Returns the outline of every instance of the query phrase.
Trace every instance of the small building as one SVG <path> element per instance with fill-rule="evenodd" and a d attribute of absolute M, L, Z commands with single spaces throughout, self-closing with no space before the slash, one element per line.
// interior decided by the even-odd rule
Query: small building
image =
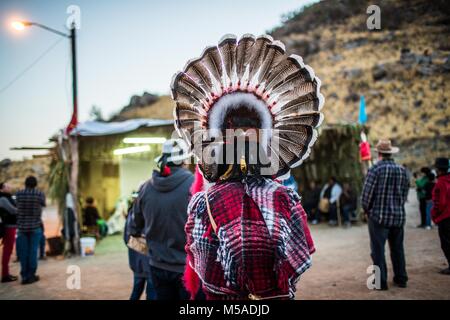
<path fill-rule="evenodd" d="M 141 183 L 148 179 L 156 165 L 154 160 L 161 152 L 161 146 L 165 139 L 170 138 L 174 130 L 173 120 L 144 119 L 133 119 L 120 122 L 101 122 L 93 121 L 81 123 L 70 134 L 77 137 L 78 143 L 78 196 L 81 201 L 89 196 L 95 197 L 98 208 L 105 218 L 113 212 L 118 199 L 130 196 L 132 192 L 137 190 Z"/>

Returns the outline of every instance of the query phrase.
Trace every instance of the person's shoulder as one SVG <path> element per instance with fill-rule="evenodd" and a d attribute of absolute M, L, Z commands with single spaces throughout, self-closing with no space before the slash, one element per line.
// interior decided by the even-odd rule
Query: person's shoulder
<path fill-rule="evenodd" d="M 189 202 L 188 208 L 188 212 L 194 213 L 195 212 L 197 207 L 202 206 L 205 202 L 205 191 L 200 191 L 194 194 L 193 194 Z"/>
<path fill-rule="evenodd" d="M 393 164 L 403 175 L 407 176 L 408 175 L 407 170 L 404 166 L 400 164 L 395 163 Z"/>
<path fill-rule="evenodd" d="M 293 189 L 278 182 L 273 180 L 267 179 L 266 182 L 270 188 L 273 188 L 273 191 L 275 195 L 274 199 L 275 198 L 280 198 L 284 196 L 285 197 L 291 202 L 298 203 L 301 199 L 301 198 L 297 192 Z"/>

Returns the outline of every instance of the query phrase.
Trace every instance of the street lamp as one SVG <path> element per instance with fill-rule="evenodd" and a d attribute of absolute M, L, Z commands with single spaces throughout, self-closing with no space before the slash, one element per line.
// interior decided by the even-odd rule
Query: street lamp
<path fill-rule="evenodd" d="M 69 133 L 76 125 L 78 121 L 78 106 L 77 83 L 77 78 L 76 55 L 76 33 L 75 22 L 72 23 L 70 31 L 70 34 L 65 33 L 36 22 L 24 21 L 15 21 L 11 24 L 14 29 L 21 31 L 30 26 L 35 26 L 40 28 L 70 39 L 71 47 L 72 69 L 72 81 L 73 91 L 72 89 L 73 97 L 73 111 L 71 120 L 69 124 L 66 129 L 66 133 Z"/>

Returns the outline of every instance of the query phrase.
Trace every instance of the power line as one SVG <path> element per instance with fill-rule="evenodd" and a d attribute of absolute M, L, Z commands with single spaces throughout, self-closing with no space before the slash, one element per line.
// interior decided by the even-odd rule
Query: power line
<path fill-rule="evenodd" d="M 23 76 L 32 68 L 42 59 L 55 47 L 65 38 L 60 38 L 56 41 L 49 47 L 28 66 L 21 72 L 15 77 L 6 85 L 0 89 L 0 95 L 10 87 Z"/>

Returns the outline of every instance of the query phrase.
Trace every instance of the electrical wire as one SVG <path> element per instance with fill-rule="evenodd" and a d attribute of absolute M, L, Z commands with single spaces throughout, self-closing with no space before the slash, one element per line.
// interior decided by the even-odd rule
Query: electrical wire
<path fill-rule="evenodd" d="M 41 60 L 65 38 L 61 37 L 50 46 L 29 65 L 17 75 L 9 82 L 3 87 L 0 90 L 0 94 L 1 94 L 14 84 L 17 81 L 21 78 L 31 69 Z"/>

